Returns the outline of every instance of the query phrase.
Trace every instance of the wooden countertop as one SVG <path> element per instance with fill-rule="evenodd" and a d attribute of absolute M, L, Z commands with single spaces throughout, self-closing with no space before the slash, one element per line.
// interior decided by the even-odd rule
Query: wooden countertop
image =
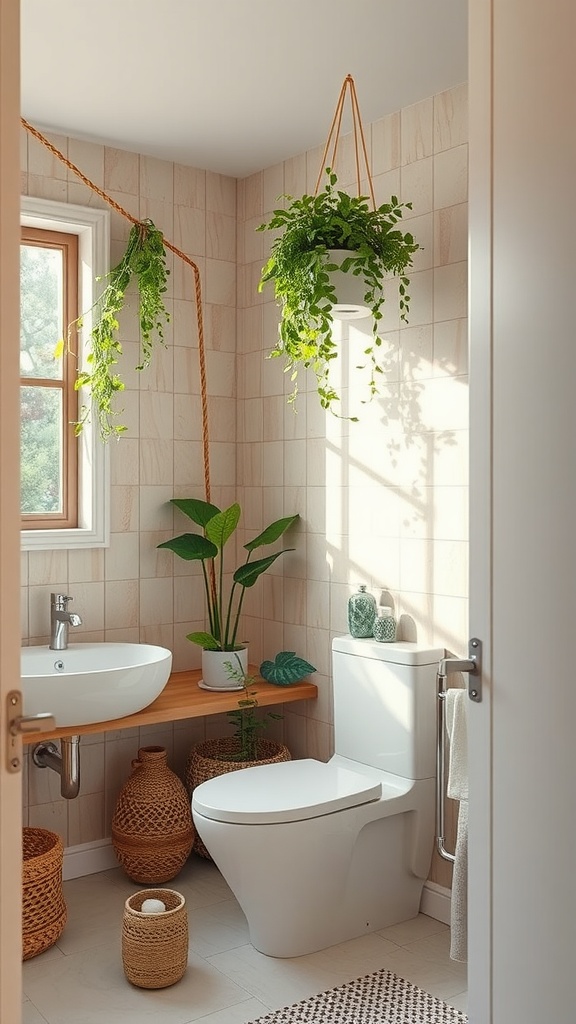
<path fill-rule="evenodd" d="M 118 719 L 81 726 L 65 727 L 49 732 L 26 734 L 22 736 L 23 742 L 27 744 L 68 736 L 98 733 L 147 725 L 229 712 L 238 708 L 239 691 L 218 693 L 201 689 L 197 685 L 201 677 L 200 669 L 182 672 L 172 673 L 164 689 L 152 704 L 135 714 Z M 280 686 L 266 682 L 258 676 L 256 666 L 249 666 L 249 673 L 258 677 L 252 688 L 256 691 L 258 704 L 262 707 L 315 698 L 317 694 L 317 686 L 311 682 L 303 681 L 287 686 Z"/>

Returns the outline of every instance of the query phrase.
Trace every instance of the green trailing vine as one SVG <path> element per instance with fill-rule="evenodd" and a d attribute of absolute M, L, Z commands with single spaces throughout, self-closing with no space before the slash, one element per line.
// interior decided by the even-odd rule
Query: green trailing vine
<path fill-rule="evenodd" d="M 166 253 L 162 234 L 149 219 L 133 225 L 124 255 L 120 261 L 108 274 L 106 287 L 91 309 L 93 321 L 88 344 L 90 350 L 86 360 L 87 367 L 80 371 L 75 382 L 75 389 L 87 388 L 91 398 L 90 404 L 82 407 L 75 430 L 77 436 L 89 420 L 92 410 L 97 415 L 101 439 L 106 441 L 125 432 L 126 427 L 113 421 L 117 414 L 113 407 L 114 397 L 124 389 L 124 384 L 115 369 L 123 348 L 118 336 L 119 322 L 118 318 L 124 304 L 125 293 L 133 278 L 136 278 L 139 293 L 139 310 L 141 361 L 136 368 L 142 370 L 148 367 L 152 356 L 154 335 L 164 344 L 164 327 L 171 318 L 165 307 L 163 297 L 167 289 Z M 86 313 L 77 319 L 69 328 L 82 329 Z"/>

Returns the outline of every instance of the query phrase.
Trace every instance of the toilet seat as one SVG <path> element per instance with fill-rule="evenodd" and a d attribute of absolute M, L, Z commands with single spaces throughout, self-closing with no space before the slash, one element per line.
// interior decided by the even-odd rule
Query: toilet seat
<path fill-rule="evenodd" d="M 209 780 L 193 790 L 192 809 L 205 817 L 218 821 L 250 825 L 305 820 L 363 804 L 379 799 L 382 791 L 381 782 L 331 762 L 325 763 L 310 758 L 258 766 L 228 773 Z"/>

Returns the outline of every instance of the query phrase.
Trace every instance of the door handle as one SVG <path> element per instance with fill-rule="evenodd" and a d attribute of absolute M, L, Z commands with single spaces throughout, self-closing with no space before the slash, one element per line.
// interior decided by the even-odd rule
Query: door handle
<path fill-rule="evenodd" d="M 7 712 L 6 716 L 7 728 L 7 759 L 6 766 L 8 771 L 12 773 L 20 772 L 22 765 L 22 736 L 30 734 L 50 731 L 56 728 L 56 721 L 54 715 L 48 712 L 27 716 L 23 714 L 22 695 L 20 691 L 14 690 L 7 694 Z"/>
<path fill-rule="evenodd" d="M 10 735 L 16 736 L 48 731 L 56 727 L 56 722 L 54 716 L 50 713 L 40 713 L 30 716 L 18 716 L 10 721 Z"/>
<path fill-rule="evenodd" d="M 447 675 L 454 672 L 468 673 L 469 677 L 468 682 L 468 695 L 471 700 L 478 703 L 482 701 L 482 642 L 477 637 L 469 640 L 469 655 L 468 659 L 448 658 L 441 659 L 439 663 L 438 674 L 441 689 L 444 689 Z"/>

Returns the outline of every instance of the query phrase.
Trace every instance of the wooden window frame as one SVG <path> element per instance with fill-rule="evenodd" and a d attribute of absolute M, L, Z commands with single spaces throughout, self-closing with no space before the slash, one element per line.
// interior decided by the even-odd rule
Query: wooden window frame
<path fill-rule="evenodd" d="M 62 378 L 20 377 L 20 387 L 34 387 L 60 391 L 62 395 L 62 510 L 54 513 L 21 513 L 21 526 L 23 530 L 76 528 L 78 524 L 78 473 L 79 447 L 74 425 L 78 418 L 78 394 L 74 387 L 78 363 L 78 346 L 76 329 L 71 329 L 69 338 L 64 338 L 65 344 L 62 356 Z M 21 230 L 21 242 L 62 252 L 63 284 L 63 308 L 64 330 L 79 317 L 78 301 L 78 238 L 76 234 L 48 229 L 23 226 Z"/>
<path fill-rule="evenodd" d="M 78 284 L 79 294 L 78 305 L 84 316 L 84 326 L 78 340 L 79 358 L 78 369 L 83 369 L 86 354 L 82 339 L 89 337 L 92 327 L 92 309 L 105 284 L 110 268 L 110 228 L 111 214 L 108 209 L 94 206 L 85 206 L 57 200 L 21 195 L 21 225 L 77 235 L 79 250 Z M 76 440 L 78 448 L 78 523 L 77 527 L 45 529 L 43 522 L 35 529 L 21 530 L 21 546 L 23 551 L 84 550 L 110 547 L 110 457 L 109 446 L 102 443 L 96 426 L 89 420 Z M 79 407 L 89 398 L 80 391 L 78 395 Z"/>

